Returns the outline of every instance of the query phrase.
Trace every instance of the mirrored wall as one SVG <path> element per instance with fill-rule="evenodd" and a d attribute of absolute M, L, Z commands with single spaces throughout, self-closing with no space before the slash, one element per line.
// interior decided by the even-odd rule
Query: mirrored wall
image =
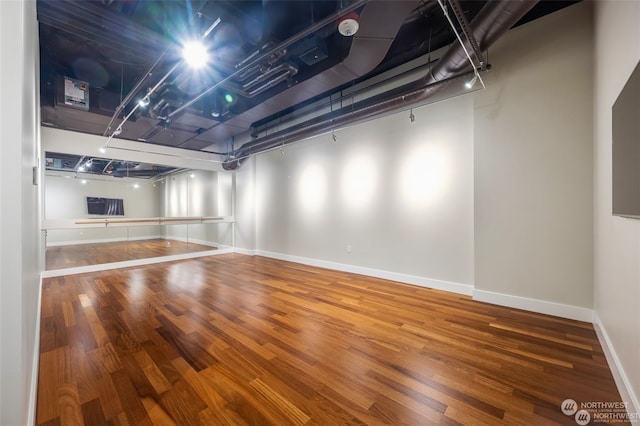
<path fill-rule="evenodd" d="M 233 206 L 233 173 L 183 169 L 111 159 L 46 152 L 43 188 L 43 227 L 46 243 L 46 269 L 50 270 L 210 251 L 232 246 Z"/>

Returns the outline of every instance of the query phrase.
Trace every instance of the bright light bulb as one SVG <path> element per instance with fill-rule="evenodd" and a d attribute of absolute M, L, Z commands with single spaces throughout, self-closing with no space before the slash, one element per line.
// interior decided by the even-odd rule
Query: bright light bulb
<path fill-rule="evenodd" d="M 199 41 L 191 41 L 184 44 L 183 49 L 183 58 L 187 64 L 193 68 L 198 69 L 203 67 L 207 64 L 208 60 L 208 52 L 205 46 Z"/>
<path fill-rule="evenodd" d="M 468 89 L 471 89 L 475 84 L 477 80 L 477 75 L 474 75 L 473 78 L 465 83 L 465 87 Z"/>

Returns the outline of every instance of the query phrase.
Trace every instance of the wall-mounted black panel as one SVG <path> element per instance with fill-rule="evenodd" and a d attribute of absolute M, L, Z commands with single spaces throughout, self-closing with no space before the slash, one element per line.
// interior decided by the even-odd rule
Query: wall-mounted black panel
<path fill-rule="evenodd" d="M 612 181 L 613 186 L 612 193 L 613 215 L 640 218 L 640 62 L 635 68 L 613 106 L 612 111 L 613 124 L 612 129 L 613 142 L 612 153 L 613 170 Z"/>

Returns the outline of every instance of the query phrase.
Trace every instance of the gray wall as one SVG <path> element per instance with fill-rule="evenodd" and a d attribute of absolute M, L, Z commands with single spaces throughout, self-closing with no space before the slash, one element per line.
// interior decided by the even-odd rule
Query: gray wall
<path fill-rule="evenodd" d="M 413 110 L 417 120 L 411 124 L 406 111 L 336 132 L 337 142 L 325 135 L 256 157 L 254 171 L 248 163 L 239 173 L 238 200 L 254 199 L 254 212 L 246 201 L 237 210 L 238 229 L 246 231 L 237 245 L 260 252 L 325 261 L 472 286 L 476 294 L 504 296 L 508 303 L 516 299 L 534 302 L 530 310 L 541 304 L 576 307 L 579 315 L 588 315 L 593 307 L 592 118 L 592 3 L 585 2 L 512 30 L 491 49 L 492 72 L 486 74 L 487 90 Z M 255 242 L 247 235 L 254 226 Z"/>
<path fill-rule="evenodd" d="M 640 2 L 634 1 L 596 2 L 595 25 L 594 135 L 595 197 L 595 310 L 608 337 L 624 376 L 615 378 L 626 382 L 635 394 L 635 412 L 640 412 L 638 401 L 640 394 L 640 220 L 612 216 L 612 200 L 611 131 L 612 127 L 611 108 L 630 74 L 640 59 Z"/>
<path fill-rule="evenodd" d="M 34 397 L 32 383 L 35 378 L 36 342 L 36 327 L 39 292 L 39 274 L 42 264 L 42 242 L 39 223 L 40 202 L 39 187 L 32 184 L 32 167 L 37 165 L 39 148 L 38 80 L 37 75 L 38 33 L 35 1 L 1 1 L 0 6 L 0 119 L 0 378 L 0 425 L 25 425 L 34 420 L 29 409 L 30 396 Z"/>
<path fill-rule="evenodd" d="M 477 291 L 487 291 L 588 308 L 593 307 L 592 236 L 592 15 L 590 2 L 584 2 L 512 30 L 491 49 L 490 58 L 495 67 L 487 76 L 488 89 L 475 95 L 475 283 Z"/>
<path fill-rule="evenodd" d="M 256 157 L 256 247 L 262 251 L 358 266 L 470 286 L 473 282 L 473 197 L 472 98 L 467 96 L 412 110 L 417 120 L 411 123 L 408 110 L 335 132 L 338 141 L 333 141 L 330 134 L 322 135 L 302 143 L 288 146 L 282 152 L 278 150 Z"/>

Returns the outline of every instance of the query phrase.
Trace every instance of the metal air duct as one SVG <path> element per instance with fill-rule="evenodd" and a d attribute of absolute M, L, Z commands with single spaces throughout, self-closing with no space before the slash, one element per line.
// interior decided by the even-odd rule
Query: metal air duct
<path fill-rule="evenodd" d="M 227 170 L 234 170 L 248 157 L 257 153 L 329 131 L 333 129 L 350 125 L 387 113 L 419 103 L 431 97 L 439 90 L 469 73 L 463 72 L 470 66 L 462 45 L 455 43 L 442 57 L 429 73 L 420 79 L 385 93 L 351 105 L 343 112 L 339 110 L 323 115 L 275 133 L 254 140 L 245 144 L 231 153 L 222 166 Z M 522 18 L 538 2 L 530 0 L 502 0 L 488 2 L 470 24 L 474 36 L 478 42 L 481 50 L 485 50 Z"/>

